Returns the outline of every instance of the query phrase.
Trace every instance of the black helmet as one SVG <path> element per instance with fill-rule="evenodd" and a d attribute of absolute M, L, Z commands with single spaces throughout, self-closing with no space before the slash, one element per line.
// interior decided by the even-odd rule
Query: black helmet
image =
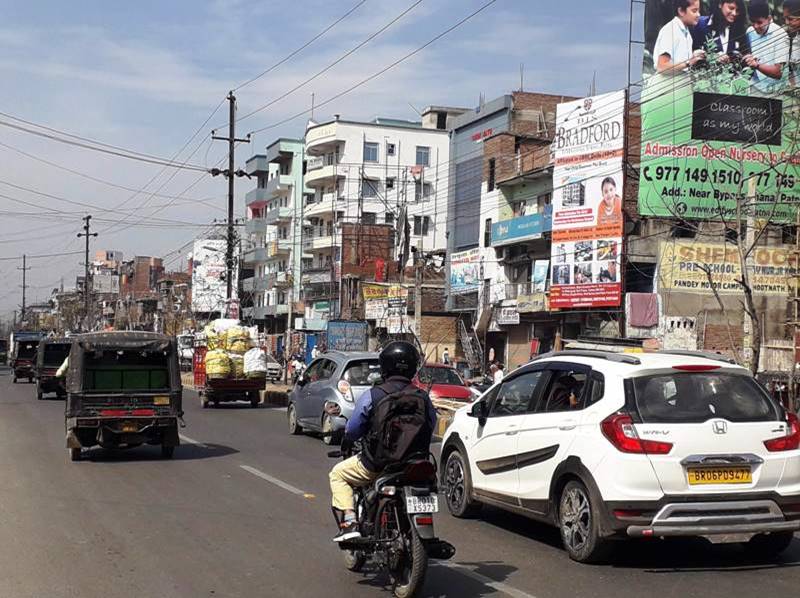
<path fill-rule="evenodd" d="M 420 359 L 419 354 L 415 346 L 408 342 L 404 341 L 393 341 L 386 346 L 381 352 L 379 356 L 380 367 L 384 378 L 399 375 L 410 379 L 415 375 L 418 368 Z"/>

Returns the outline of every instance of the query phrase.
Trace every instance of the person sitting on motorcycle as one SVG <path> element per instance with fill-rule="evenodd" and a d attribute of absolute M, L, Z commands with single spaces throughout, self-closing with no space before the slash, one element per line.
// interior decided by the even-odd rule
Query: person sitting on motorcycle
<path fill-rule="evenodd" d="M 365 392 L 360 396 L 354 408 L 353 415 L 347 423 L 342 446 L 344 451 L 354 442 L 368 436 L 371 429 L 379 429 L 381 422 L 374 421 L 371 415 L 373 404 L 385 396 L 399 392 L 410 386 L 420 364 L 420 357 L 415 347 L 410 343 L 403 341 L 396 341 L 387 345 L 380 354 L 379 360 L 384 383 Z M 329 474 L 333 509 L 344 514 L 338 535 L 334 539 L 335 543 L 360 537 L 354 506 L 354 487 L 362 487 L 373 483 L 381 474 L 380 468 L 375 466 L 371 458 L 369 447 L 365 444 L 362 452 L 338 463 Z M 436 413 L 429 396 L 425 393 L 426 414 L 431 431 L 435 429 Z"/>

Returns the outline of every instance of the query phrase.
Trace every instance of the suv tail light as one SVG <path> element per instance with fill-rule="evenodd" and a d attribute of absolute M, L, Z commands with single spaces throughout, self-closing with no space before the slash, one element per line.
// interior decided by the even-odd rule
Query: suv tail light
<path fill-rule="evenodd" d="M 626 414 L 613 414 L 601 422 L 601 429 L 604 436 L 620 451 L 626 453 L 649 454 L 667 454 L 671 451 L 672 443 L 640 439 L 635 430 L 632 418 Z"/>
<path fill-rule="evenodd" d="M 786 420 L 789 426 L 789 431 L 788 435 L 781 437 L 764 441 L 765 448 L 771 452 L 775 452 L 800 449 L 800 423 L 797 416 L 793 413 L 787 413 Z"/>

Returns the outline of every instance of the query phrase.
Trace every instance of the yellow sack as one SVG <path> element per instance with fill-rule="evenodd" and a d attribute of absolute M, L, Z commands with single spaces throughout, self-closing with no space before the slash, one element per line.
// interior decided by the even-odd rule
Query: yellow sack
<path fill-rule="evenodd" d="M 250 347 L 250 336 L 247 329 L 237 326 L 235 326 L 228 329 L 224 334 L 226 350 L 232 353 L 243 355 Z"/>
<path fill-rule="evenodd" d="M 245 377 L 244 370 L 244 357 L 241 355 L 232 353 L 228 355 L 231 366 L 232 377 L 239 379 Z"/>
<path fill-rule="evenodd" d="M 214 328 L 211 323 L 204 328 L 204 332 L 206 337 L 206 341 L 207 347 L 209 351 L 216 350 L 221 348 L 221 340 L 219 335 Z"/>
<path fill-rule="evenodd" d="M 205 362 L 206 374 L 208 378 L 226 378 L 230 376 L 231 372 L 231 361 L 227 354 L 221 350 L 209 350 L 205 356 Z"/>

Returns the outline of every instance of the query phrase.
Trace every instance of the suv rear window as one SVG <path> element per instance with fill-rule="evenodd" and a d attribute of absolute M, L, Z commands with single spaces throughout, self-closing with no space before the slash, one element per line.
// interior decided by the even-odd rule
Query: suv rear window
<path fill-rule="evenodd" d="M 464 382 L 459 375 L 454 369 L 443 367 L 424 367 L 419 370 L 418 377 L 419 381 L 425 384 L 442 384 L 460 386 L 464 386 Z"/>
<path fill-rule="evenodd" d="M 347 367 L 343 375 L 343 379 L 350 383 L 353 386 L 370 386 L 374 383 L 370 378 L 371 375 L 380 377 L 381 373 L 379 360 L 362 360 L 350 362 Z"/>
<path fill-rule="evenodd" d="M 778 411 L 774 403 L 754 379 L 744 375 L 707 372 L 700 373 L 676 372 L 633 378 L 633 386 L 637 408 L 644 423 L 700 423 L 717 417 L 734 422 L 778 420 Z"/>

